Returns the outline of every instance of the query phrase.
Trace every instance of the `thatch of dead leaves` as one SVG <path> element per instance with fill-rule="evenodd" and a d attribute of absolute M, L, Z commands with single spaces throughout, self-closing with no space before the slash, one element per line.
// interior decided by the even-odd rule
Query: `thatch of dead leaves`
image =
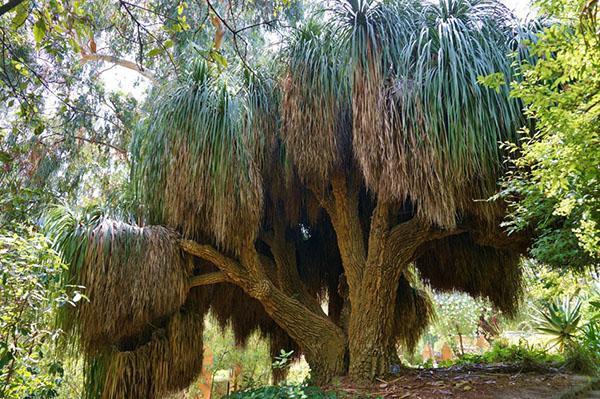
<path fill-rule="evenodd" d="M 400 343 L 407 352 L 412 353 L 416 347 L 421 337 L 435 316 L 434 305 L 430 294 L 423 288 L 416 287 L 415 277 L 407 274 L 400 278 L 396 299 L 395 316 L 393 329 L 396 340 Z"/>
<path fill-rule="evenodd" d="M 100 398 L 105 399 L 127 398 L 132 399 L 159 399 L 170 393 L 175 393 L 189 386 L 199 375 L 202 369 L 203 349 L 203 315 L 193 311 L 183 311 L 175 314 L 170 318 L 165 328 L 155 330 L 148 342 L 129 351 L 115 351 L 105 355 L 102 359 L 105 372 L 98 375 L 102 380 L 95 383 L 100 383 L 102 388 Z"/>
<path fill-rule="evenodd" d="M 153 322 L 177 312 L 185 301 L 188 293 L 188 280 L 192 271 L 184 259 L 178 244 L 178 235 L 170 229 L 161 226 L 141 227 L 99 216 L 87 225 L 70 214 L 57 209 L 48 221 L 49 228 L 56 226 L 56 241 L 70 267 L 65 276 L 65 284 L 72 286 L 82 286 L 81 290 L 84 296 L 75 307 L 68 305 L 64 307 L 68 314 L 62 318 L 65 328 L 75 330 L 80 347 L 87 353 L 102 351 L 106 346 L 118 344 L 122 341 L 141 334 Z"/>
<path fill-rule="evenodd" d="M 512 251 L 496 249 L 491 247 L 478 245 L 472 240 L 468 233 L 433 241 L 417 260 L 416 265 L 423 279 L 431 285 L 434 289 L 442 291 L 463 291 L 474 297 L 488 298 L 494 306 L 509 316 L 514 315 L 521 298 L 522 290 L 522 271 L 520 265 L 520 254 Z"/>
<path fill-rule="evenodd" d="M 294 33 L 285 52 L 285 72 L 282 83 L 283 97 L 281 111 L 283 124 L 281 132 L 283 144 L 302 180 L 322 186 L 326 184 L 333 170 L 340 167 L 348 155 L 350 137 L 349 104 L 349 80 L 343 66 L 344 58 L 335 44 L 336 37 L 323 27 L 312 21 Z"/>
<path fill-rule="evenodd" d="M 204 294 L 210 296 L 210 310 L 221 329 L 232 328 L 237 347 L 245 347 L 250 337 L 255 333 L 268 341 L 272 358 L 278 356 L 281 350 L 294 352 L 291 359 L 298 359 L 302 354 L 300 349 L 293 339 L 271 319 L 265 311 L 263 305 L 257 300 L 248 296 L 241 288 L 231 284 L 217 284 L 210 287 L 202 287 Z M 275 381 L 285 377 L 285 371 L 280 369 L 272 369 Z"/>

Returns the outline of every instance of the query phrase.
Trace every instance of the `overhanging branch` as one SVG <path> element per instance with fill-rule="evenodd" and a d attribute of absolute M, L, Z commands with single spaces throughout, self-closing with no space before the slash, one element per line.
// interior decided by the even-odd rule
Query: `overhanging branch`
<path fill-rule="evenodd" d="M 190 288 L 193 287 L 208 285 L 226 282 L 230 281 L 229 280 L 224 272 L 212 272 L 205 274 L 194 276 L 190 279 Z"/>
<path fill-rule="evenodd" d="M 16 7 L 24 1 L 25 0 L 11 0 L 6 3 L 0 6 L 0 16 L 5 15 L 3 14 L 7 13 Z"/>
<path fill-rule="evenodd" d="M 82 59 L 84 62 L 91 61 L 100 61 L 105 62 L 112 63 L 137 72 L 154 83 L 158 82 L 157 81 L 153 73 L 150 71 L 143 69 L 138 65 L 134 62 L 127 60 L 121 59 L 117 57 L 108 55 L 83 53 L 82 55 Z"/>
<path fill-rule="evenodd" d="M 211 245 L 201 244 L 192 240 L 181 240 L 180 243 L 182 250 L 188 253 L 211 263 L 225 273 L 229 278 L 235 282 L 239 282 L 244 279 L 247 279 L 247 273 L 239 262 L 225 255 Z"/>

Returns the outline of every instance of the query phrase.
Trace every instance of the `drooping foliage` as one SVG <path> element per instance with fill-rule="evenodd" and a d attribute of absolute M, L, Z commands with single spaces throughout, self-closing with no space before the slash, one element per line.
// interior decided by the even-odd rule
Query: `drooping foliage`
<path fill-rule="evenodd" d="M 474 297 L 482 297 L 490 300 L 493 305 L 509 316 L 515 315 L 521 295 L 522 272 L 520 266 L 519 253 L 509 250 L 504 250 L 477 244 L 467 233 L 435 241 L 428 245 L 424 254 L 416 260 L 416 266 L 424 279 L 434 288 L 441 291 L 451 291 L 456 290 L 468 293 Z"/>
<path fill-rule="evenodd" d="M 403 348 L 410 353 L 414 351 L 420 339 L 435 316 L 435 312 L 432 299 L 426 290 L 417 287 L 418 283 L 418 277 L 408 269 L 400 279 L 397 293 L 395 311 L 395 321 L 393 330 L 398 343 L 402 344 Z"/>
<path fill-rule="evenodd" d="M 322 182 L 327 180 L 332 168 L 345 159 L 357 161 L 367 186 L 382 200 L 413 201 L 421 218 L 444 227 L 452 227 L 461 213 L 475 212 L 490 216 L 490 210 L 472 200 L 488 198 L 493 192 L 501 166 L 500 141 L 516 141 L 516 131 L 522 121 L 519 101 L 510 99 L 508 85 L 500 85 L 497 91 L 480 85 L 477 78 L 502 72 L 506 83 L 515 75 L 508 54 L 518 32 L 512 29 L 514 22 L 505 8 L 494 1 L 443 0 L 437 3 L 401 2 L 374 4 L 365 1 L 343 2 L 336 11 L 335 23 L 321 27 L 308 24 L 289 44 L 282 113 L 284 128 L 282 135 L 302 177 L 317 175 Z M 352 120 L 347 119 L 348 103 L 351 109 Z M 351 141 L 351 147 L 339 145 Z M 307 128 L 314 134 L 303 134 Z"/>
<path fill-rule="evenodd" d="M 177 243 L 176 232 L 161 226 L 141 227 L 109 219 L 99 210 L 90 211 L 84 219 L 62 208 L 55 208 L 48 214 L 46 228 L 53 233 L 55 244 L 69 265 L 62 278 L 66 286 L 81 292 L 83 296 L 75 306 L 63 305 L 60 319 L 62 326 L 74 339 L 75 347 L 83 353 L 87 369 L 86 384 L 86 396 L 91 397 L 114 398 L 118 397 L 137 398 L 159 397 L 182 389 L 191 383 L 201 371 L 203 318 L 207 310 L 189 291 L 188 280 L 194 267 L 183 255 Z"/>
<path fill-rule="evenodd" d="M 181 229 L 186 237 L 208 237 L 229 249 L 235 249 L 244 243 L 251 242 L 255 236 L 262 212 L 262 184 L 255 157 L 265 138 L 252 135 L 249 131 L 253 127 L 246 95 L 234 95 L 224 81 L 214 77 L 205 63 L 199 63 L 192 68 L 186 81 L 179 81 L 166 88 L 156 98 L 157 105 L 144 130 L 139 132 L 134 148 L 136 163 L 133 176 L 143 203 L 148 207 L 148 218 L 153 223 L 163 223 Z"/>
<path fill-rule="evenodd" d="M 293 33 L 285 55 L 286 71 L 282 81 L 283 98 L 281 110 L 283 123 L 282 140 L 298 173 L 303 180 L 320 186 L 325 184 L 334 170 L 342 167 L 349 157 L 349 138 L 351 131 L 349 92 L 349 80 L 344 67 L 344 56 L 335 40 L 339 39 L 323 26 L 314 21 L 310 21 L 303 29 Z"/>
<path fill-rule="evenodd" d="M 142 227 L 108 218 L 103 210 L 95 208 L 81 216 L 61 207 L 56 207 L 47 216 L 46 227 L 54 238 L 54 244 L 69 265 L 62 278 L 65 286 L 83 296 L 75 306 L 65 305 L 59 319 L 61 325 L 70 335 L 76 348 L 83 352 L 86 368 L 85 395 L 90 398 L 158 398 L 183 389 L 197 378 L 202 368 L 202 336 L 204 317 L 210 309 L 221 327 L 232 327 L 238 345 L 244 346 L 252 333 L 258 332 L 270 342 L 273 357 L 282 349 L 293 350 L 296 358 L 302 355 L 296 343 L 266 314 L 260 302 L 250 297 L 233 284 L 218 284 L 211 286 L 190 288 L 189 279 L 196 271 L 213 271 L 215 266 L 205 263 L 199 264 L 184 256 L 178 246 L 179 234 L 163 226 L 150 226 Z"/>
<path fill-rule="evenodd" d="M 203 345 L 202 336 L 204 321 L 203 313 L 180 311 L 172 316 L 164 327 L 155 330 L 147 341 L 134 348 L 105 353 L 91 359 L 87 369 L 92 371 L 86 382 L 86 397 L 107 399 L 118 398 L 159 398 L 183 390 L 199 377 L 202 367 Z"/>
<path fill-rule="evenodd" d="M 55 244 L 69 261 L 70 267 L 64 278 L 66 284 L 83 286 L 89 301 L 66 311 L 78 312 L 76 316 L 66 316 L 65 321 L 76 320 L 76 324 L 69 326 L 78 330 L 82 351 L 93 353 L 111 345 L 124 345 L 125 341 L 140 334 L 148 324 L 177 311 L 184 303 L 188 294 L 188 279 L 192 271 L 180 251 L 173 231 L 161 226 L 139 227 L 107 219 L 99 213 L 90 221 L 94 224 L 85 225 L 72 214 L 57 208 L 49 216 L 47 227 L 56 233 Z"/>

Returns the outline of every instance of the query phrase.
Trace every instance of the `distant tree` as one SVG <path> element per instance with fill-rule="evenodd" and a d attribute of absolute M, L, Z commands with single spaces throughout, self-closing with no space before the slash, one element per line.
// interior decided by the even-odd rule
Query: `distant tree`
<path fill-rule="evenodd" d="M 403 1 L 376 3 L 357 1 L 336 3 L 326 24 L 311 21 L 291 33 L 272 72 L 245 69 L 242 77 L 222 73 L 205 62 L 195 62 L 151 97 L 152 113 L 136 130 L 131 149 L 133 188 L 139 203 L 125 218 L 101 212 L 81 216 L 55 209 L 47 224 L 70 267 L 70 280 L 86 287 L 90 302 L 73 310 L 67 319 L 94 373 L 88 384 L 106 397 L 155 397 L 187 385 L 195 376 L 201 356 L 202 317 L 210 308 L 222 324 L 231 323 L 239 345 L 256 329 L 271 339 L 271 351 L 292 350 L 305 355 L 317 383 L 345 373 L 361 380 L 385 373 L 397 362 L 396 344 L 412 350 L 432 317 L 431 300 L 417 285 L 408 265 L 414 264 L 427 282 L 439 290 L 457 290 L 488 299 L 508 316 L 514 313 L 520 293 L 521 277 L 519 258 L 529 242 L 524 235 L 507 236 L 498 226 L 504 215 L 503 203 L 486 201 L 495 192 L 504 154 L 498 142 L 518 140 L 517 131 L 523 122 L 520 103 L 510 97 L 507 83 L 493 90 L 480 85 L 477 78 L 500 72 L 508 84 L 515 76 L 509 52 L 524 48 L 510 13 L 500 3 L 469 0 L 442 0 L 436 4 Z M 327 313 L 320 305 L 327 299 Z"/>
<path fill-rule="evenodd" d="M 464 337 L 473 337 L 478 329 L 479 316 L 483 314 L 485 304 L 470 297 L 462 293 L 446 293 L 444 294 L 436 294 L 434 298 L 437 317 L 435 324 L 435 329 L 453 348 L 456 352 L 464 355 Z M 458 338 L 458 346 L 455 339 Z"/>

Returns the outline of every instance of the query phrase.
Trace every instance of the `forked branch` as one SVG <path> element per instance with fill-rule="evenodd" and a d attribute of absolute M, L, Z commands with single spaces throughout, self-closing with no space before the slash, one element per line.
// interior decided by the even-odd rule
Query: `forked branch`
<path fill-rule="evenodd" d="M 197 257 L 205 260 L 211 263 L 224 272 L 227 276 L 233 280 L 237 280 L 247 278 L 247 273 L 239 262 L 225 255 L 211 245 L 201 244 L 192 240 L 180 240 L 180 247 L 186 252 Z"/>

